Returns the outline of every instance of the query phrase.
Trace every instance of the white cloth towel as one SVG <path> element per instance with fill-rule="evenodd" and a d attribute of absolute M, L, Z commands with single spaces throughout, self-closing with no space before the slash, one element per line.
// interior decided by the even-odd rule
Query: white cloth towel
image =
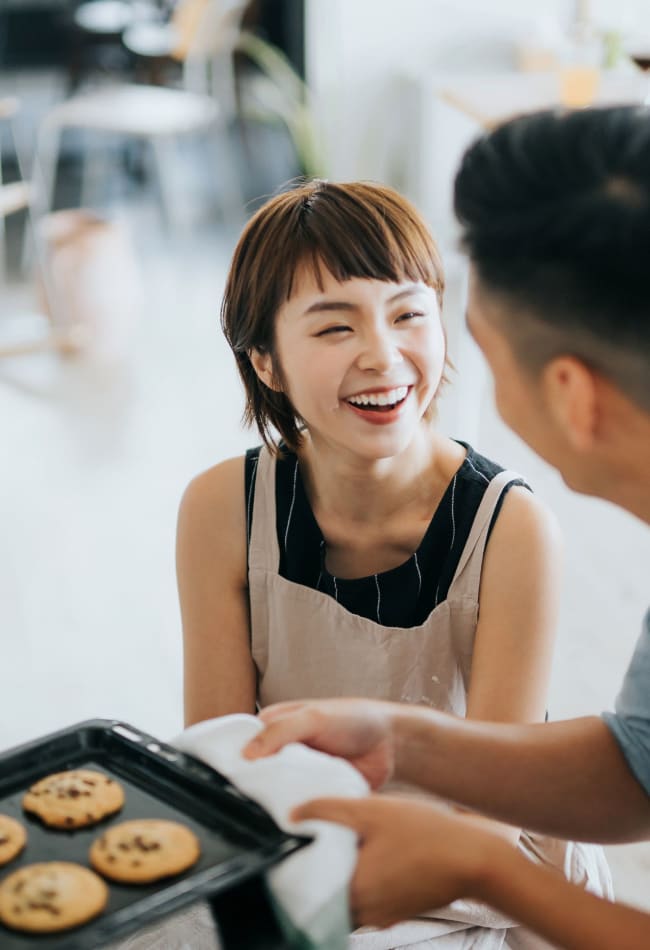
<path fill-rule="evenodd" d="M 289 832 L 314 835 L 314 842 L 291 855 L 267 873 L 267 884 L 281 912 L 280 917 L 287 916 L 291 928 L 303 936 L 303 945 L 333 950 L 347 946 L 349 928 L 348 905 L 348 887 L 357 859 L 356 836 L 352 829 L 322 821 L 290 822 L 288 815 L 294 806 L 317 797 L 327 796 L 360 797 L 369 793 L 368 785 L 358 771 L 345 761 L 316 751 L 300 744 L 289 744 L 275 755 L 252 761 L 242 758 L 241 750 L 263 727 L 255 716 L 239 714 L 206 721 L 189 728 L 173 741 L 176 747 L 202 760 L 224 775 L 245 794 L 262 805 L 280 827 Z"/>
<path fill-rule="evenodd" d="M 369 789 L 360 774 L 346 762 L 293 743 L 274 756 L 250 762 L 242 758 L 241 750 L 262 727 L 258 719 L 248 715 L 233 715 L 196 724 L 172 741 L 178 748 L 196 756 L 218 770 L 247 795 L 261 804 L 284 830 L 312 834 L 316 840 L 269 871 L 266 879 L 279 911 L 278 916 L 301 949 L 344 950 L 421 950 L 431 947 L 441 950 L 550 950 L 550 944 L 486 906 L 461 899 L 433 913 L 437 919 L 424 917 L 381 930 L 362 928 L 349 937 L 348 885 L 356 863 L 356 837 L 350 829 L 324 822 L 291 823 L 287 817 L 293 806 L 319 796 L 362 797 Z M 207 905 L 197 905 L 114 946 L 111 950 L 218 950 L 219 944 Z M 613 899 L 611 877 L 600 848 L 590 845 L 555 842 L 556 854 L 551 847 L 552 839 L 540 839 L 544 846 L 538 852 L 536 835 L 527 835 L 522 849 L 532 861 L 553 865 L 570 880 L 606 898 Z"/>

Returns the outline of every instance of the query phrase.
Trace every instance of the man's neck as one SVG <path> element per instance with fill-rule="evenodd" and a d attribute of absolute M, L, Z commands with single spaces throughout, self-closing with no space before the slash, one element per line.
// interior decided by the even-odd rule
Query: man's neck
<path fill-rule="evenodd" d="M 650 525 L 650 415 L 618 393 L 618 398 L 611 401 L 607 420 L 603 427 L 603 442 L 596 462 L 598 470 L 594 482 L 594 493 L 626 510 L 646 523 Z"/>

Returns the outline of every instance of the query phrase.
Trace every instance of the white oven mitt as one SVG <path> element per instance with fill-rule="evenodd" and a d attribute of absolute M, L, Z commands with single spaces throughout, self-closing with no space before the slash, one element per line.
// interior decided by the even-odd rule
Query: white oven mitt
<path fill-rule="evenodd" d="M 221 773 L 246 795 L 260 804 L 284 831 L 313 835 L 315 840 L 268 871 L 266 879 L 278 920 L 290 945 L 301 950 L 343 950 L 347 947 L 350 924 L 348 910 L 348 885 L 357 861 L 356 835 L 351 829 L 333 823 L 313 820 L 295 823 L 287 817 L 294 806 L 322 796 L 361 797 L 369 792 L 368 784 L 354 767 L 342 759 L 333 757 L 296 743 L 289 744 L 272 756 L 252 761 L 243 758 L 240 751 L 262 728 L 262 723 L 254 715 L 236 714 L 201 722 L 186 730 L 172 742 L 179 749 L 200 759 Z"/>

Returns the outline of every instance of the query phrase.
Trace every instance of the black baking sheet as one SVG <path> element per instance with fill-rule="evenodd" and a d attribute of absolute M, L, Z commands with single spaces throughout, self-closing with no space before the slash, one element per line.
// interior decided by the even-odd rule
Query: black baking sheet
<path fill-rule="evenodd" d="M 29 837 L 23 853 L 0 869 L 0 881 L 19 867 L 40 861 L 67 860 L 89 866 L 88 853 L 91 843 L 107 827 L 133 818 L 160 818 L 181 821 L 193 830 L 201 842 L 201 858 L 183 874 L 147 885 L 124 885 L 107 881 L 110 899 L 103 914 L 76 929 L 50 935 L 34 935 L 11 930 L 0 924 L 0 950 L 24 950 L 29 947 L 50 950 L 93 950 L 131 933 L 198 900 L 213 897 L 254 876 L 302 846 L 307 839 L 284 834 L 258 805 L 241 795 L 224 778 L 198 760 L 163 743 L 129 725 L 113 720 L 90 720 L 45 737 L 0 755 L 0 811 L 22 821 Z M 43 776 L 70 768 L 97 769 L 120 782 L 126 793 L 122 811 L 89 828 L 70 831 L 51 830 L 22 810 L 21 800 L 27 788 Z"/>

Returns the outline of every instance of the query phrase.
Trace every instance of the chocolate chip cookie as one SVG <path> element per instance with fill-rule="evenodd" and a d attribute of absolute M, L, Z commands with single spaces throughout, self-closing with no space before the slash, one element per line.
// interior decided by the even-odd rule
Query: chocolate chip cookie
<path fill-rule="evenodd" d="M 36 814 L 48 827 L 72 829 L 95 824 L 107 816 L 120 810 L 124 802 L 124 793 L 120 784 L 102 773 L 86 769 L 80 769 L 51 774 L 37 782 L 26 792 L 22 803 L 25 811 Z"/>
<path fill-rule="evenodd" d="M 25 829 L 18 821 L 4 814 L 0 814 L 0 867 L 12 860 L 23 848 L 26 842 L 27 835 Z"/>
<path fill-rule="evenodd" d="M 21 931 L 46 933 L 64 930 L 84 923 L 96 916 L 104 909 L 108 898 L 108 888 L 103 880 L 92 871 L 80 865 L 66 862 L 44 862 L 26 866 L 13 872 L 0 885 L 0 919 L 6 926 Z"/>
<path fill-rule="evenodd" d="M 108 829 L 93 842 L 90 851 L 90 862 L 94 868 L 109 879 L 126 883 L 146 883 L 184 871 L 196 862 L 200 854 L 199 841 L 191 830 L 182 824 L 166 820 L 143 819 L 123 822 Z"/>

